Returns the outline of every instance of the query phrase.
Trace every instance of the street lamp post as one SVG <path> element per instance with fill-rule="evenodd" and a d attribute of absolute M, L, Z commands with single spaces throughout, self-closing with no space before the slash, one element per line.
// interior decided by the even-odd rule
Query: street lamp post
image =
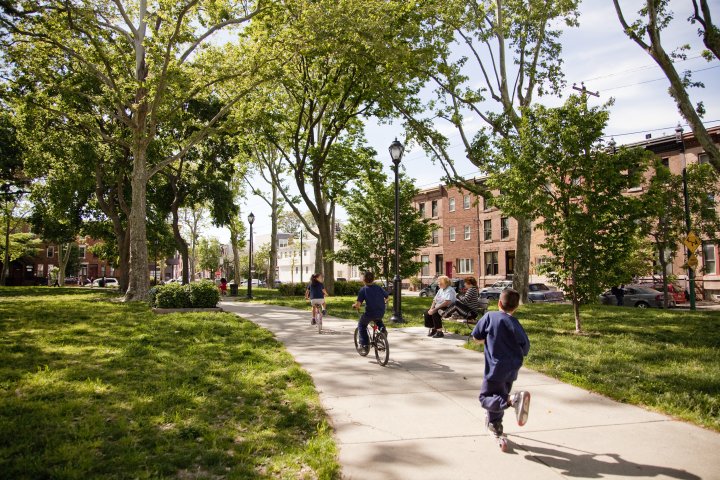
<path fill-rule="evenodd" d="M 676 134 L 676 142 L 680 145 L 683 158 L 683 168 L 682 172 L 683 190 L 685 217 L 686 231 L 686 235 L 689 235 L 691 231 L 691 224 L 687 176 L 687 171 L 685 147 L 683 136 L 683 129 L 679 122 L 675 130 Z M 695 274 L 694 269 L 688 266 L 688 270 L 690 305 L 690 310 L 696 310 L 695 285 Z M 687 249 L 687 257 L 689 261 L 691 255 L 694 253 Z"/>
<path fill-rule="evenodd" d="M 394 212 L 395 230 L 394 232 L 395 250 L 394 254 L 395 258 L 395 275 L 393 281 L 394 286 L 393 299 L 393 314 L 390 320 L 394 323 L 403 323 L 401 308 L 401 281 L 399 265 L 400 259 L 399 248 L 399 196 L 400 192 L 399 183 L 399 167 L 405 147 L 396 139 L 391 144 L 389 148 L 390 155 L 394 166 L 394 183 L 395 205 Z"/>
<path fill-rule="evenodd" d="M 6 286 L 10 276 L 9 255 L 10 233 L 10 226 L 12 214 L 12 210 L 10 207 L 10 199 L 12 195 L 19 196 L 26 192 L 19 190 L 13 191 L 11 183 L 5 183 L 0 188 L 2 189 L 5 202 L 5 212 L 6 217 L 5 234 L 5 247 L 4 251 L 2 275 L 0 277 Z"/>
<path fill-rule="evenodd" d="M 252 299 L 252 284 L 253 262 L 253 225 L 255 218 L 254 214 L 250 213 L 248 217 L 248 221 L 250 226 L 249 237 L 249 265 L 247 295 L 247 299 Z"/>

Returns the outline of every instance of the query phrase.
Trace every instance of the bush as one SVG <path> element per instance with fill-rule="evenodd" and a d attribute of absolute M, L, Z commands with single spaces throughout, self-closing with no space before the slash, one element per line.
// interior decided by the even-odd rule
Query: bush
<path fill-rule="evenodd" d="M 334 291 L 334 295 L 339 296 L 356 296 L 364 285 L 364 283 L 357 281 L 343 281 L 335 283 Z"/>
<path fill-rule="evenodd" d="M 152 288 L 155 292 L 150 291 L 151 305 L 160 308 L 215 308 L 220 299 L 220 294 L 218 289 L 214 282 L 209 281 L 193 282 L 188 285 L 182 285 L 178 283 L 171 283 Z"/>
<path fill-rule="evenodd" d="M 189 284 L 190 290 L 190 301 L 193 308 L 215 308 L 220 299 L 220 293 L 218 288 L 214 282 L 206 281 L 202 281 Z"/>
<path fill-rule="evenodd" d="M 304 296 L 307 284 L 305 283 L 284 283 L 279 285 L 278 292 L 283 296 Z"/>
<path fill-rule="evenodd" d="M 190 291 L 189 286 L 175 283 L 168 284 L 156 287 L 155 304 L 158 308 L 191 308 Z"/>

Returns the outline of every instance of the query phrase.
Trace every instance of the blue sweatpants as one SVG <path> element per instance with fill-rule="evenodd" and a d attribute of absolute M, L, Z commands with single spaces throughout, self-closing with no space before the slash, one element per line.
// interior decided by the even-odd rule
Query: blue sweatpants
<path fill-rule="evenodd" d="M 360 339 L 360 344 L 364 346 L 369 345 L 369 340 L 367 331 L 367 327 L 370 322 L 374 320 L 379 329 L 383 329 L 385 328 L 384 324 L 381 318 L 377 319 L 368 318 L 364 313 L 358 322 L 359 335 Z"/>
<path fill-rule="evenodd" d="M 508 400 L 509 394 L 513 385 L 513 381 L 506 382 L 489 380 L 483 379 L 479 399 L 482 407 L 488 411 L 488 418 L 490 422 L 501 421 L 504 415 L 504 410 L 509 407 Z"/>

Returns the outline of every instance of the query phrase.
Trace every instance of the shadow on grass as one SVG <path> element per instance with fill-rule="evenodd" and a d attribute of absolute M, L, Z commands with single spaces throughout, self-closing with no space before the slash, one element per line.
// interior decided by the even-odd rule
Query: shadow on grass
<path fill-rule="evenodd" d="M 322 479 L 338 476 L 335 447 L 311 380 L 266 330 L 228 314 L 195 314 L 154 316 L 144 304 L 120 304 L 98 301 L 97 295 L 77 296 L 45 295 L 41 290 L 31 303 L 21 296 L 0 303 L 0 402 L 0 469 L 7 478 L 170 477 L 189 475 L 196 477 L 230 476 L 236 478 L 300 477 L 309 473 Z"/>

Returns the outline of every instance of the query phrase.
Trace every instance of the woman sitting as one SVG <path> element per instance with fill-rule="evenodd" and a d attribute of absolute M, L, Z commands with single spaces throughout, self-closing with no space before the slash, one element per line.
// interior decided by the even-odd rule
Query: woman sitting
<path fill-rule="evenodd" d="M 446 310 L 444 311 L 443 318 L 449 318 L 453 316 L 464 318 L 468 318 L 471 314 L 475 314 L 487 308 L 487 299 L 480 299 L 477 281 L 474 277 L 467 277 L 465 281 L 466 292 L 458 296 L 456 302 Z"/>
<path fill-rule="evenodd" d="M 435 338 L 441 338 L 445 335 L 442 330 L 442 323 L 441 310 L 446 309 L 455 303 L 456 298 L 456 294 L 455 290 L 452 286 L 450 279 L 446 276 L 440 276 L 437 280 L 439 287 L 429 310 L 424 315 L 425 327 L 430 329 L 428 336 Z"/>

